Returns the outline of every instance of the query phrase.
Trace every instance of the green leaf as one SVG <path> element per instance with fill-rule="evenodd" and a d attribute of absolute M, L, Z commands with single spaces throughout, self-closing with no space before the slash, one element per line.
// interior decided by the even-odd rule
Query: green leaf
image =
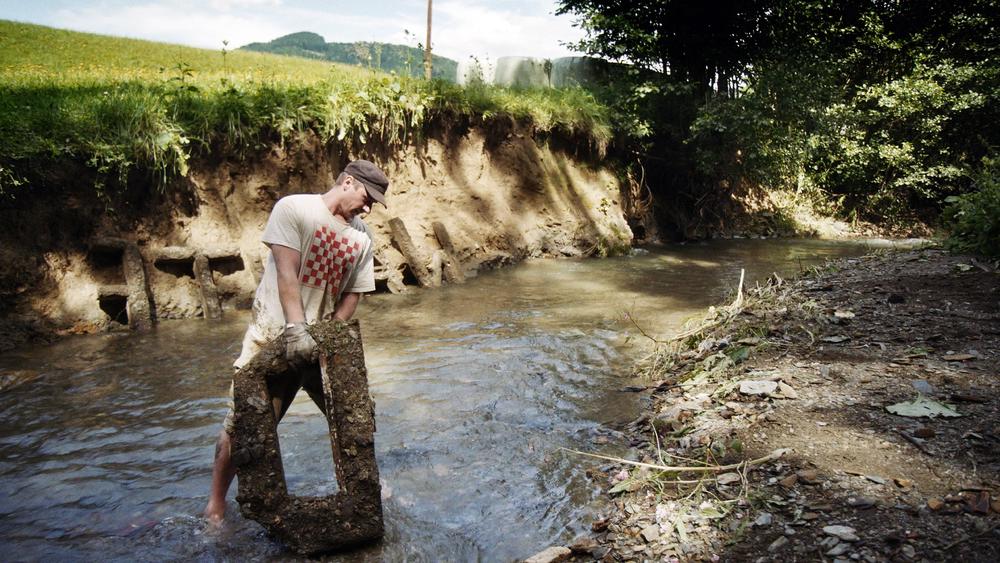
<path fill-rule="evenodd" d="M 628 478 L 614 485 L 608 492 L 611 495 L 619 494 L 625 492 L 632 492 L 638 490 L 641 486 L 642 482 L 631 478 Z"/>
<path fill-rule="evenodd" d="M 713 519 L 723 518 L 726 515 L 713 506 L 704 506 L 699 511 L 700 515 L 706 518 Z"/>
<path fill-rule="evenodd" d="M 954 407 L 930 399 L 923 395 L 919 395 L 914 401 L 897 403 L 885 408 L 888 412 L 902 416 L 911 417 L 960 417 L 964 415 L 954 410 Z"/>
<path fill-rule="evenodd" d="M 745 361 L 749 356 L 750 352 L 750 348 L 747 346 L 740 346 L 735 348 L 728 351 L 727 350 L 727 354 L 731 360 L 735 363 L 739 363 Z"/>

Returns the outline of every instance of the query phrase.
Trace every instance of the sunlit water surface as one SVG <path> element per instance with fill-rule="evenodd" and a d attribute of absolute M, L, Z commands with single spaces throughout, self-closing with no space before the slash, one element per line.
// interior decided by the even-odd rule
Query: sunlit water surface
<path fill-rule="evenodd" d="M 629 362 L 636 331 L 626 313 L 651 334 L 670 335 L 689 317 L 730 295 L 745 267 L 749 283 L 775 272 L 787 276 L 832 257 L 864 253 L 866 245 L 812 241 L 734 241 L 658 248 L 611 260 L 534 260 L 503 271 L 485 273 L 463 285 L 366 299 L 359 311 L 377 420 L 376 449 L 382 481 L 387 534 L 380 544 L 333 558 L 355 561 L 508 561 L 575 538 L 607 509 L 599 486 L 584 474 L 596 462 L 563 452 L 562 447 L 625 454 L 616 430 L 638 415 L 640 397 L 623 389 L 630 384 Z M 48 346 L 0 356 L 0 369 L 35 370 L 40 377 L 0 395 L 0 540 L 4 560 L 284 560 L 291 557 L 255 523 L 241 518 L 231 490 L 228 522 L 220 530 L 208 531 L 200 517 L 209 485 L 214 440 L 225 412 L 230 366 L 249 315 L 245 312 L 229 312 L 221 323 L 195 320 L 162 323 L 151 333 L 79 337 Z M 315 496 L 335 492 L 325 419 L 302 393 L 278 429 L 291 493 Z"/>

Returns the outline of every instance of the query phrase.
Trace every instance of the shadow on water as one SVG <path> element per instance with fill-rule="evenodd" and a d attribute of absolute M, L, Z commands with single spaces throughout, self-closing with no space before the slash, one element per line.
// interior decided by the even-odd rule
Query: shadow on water
<path fill-rule="evenodd" d="M 614 429 L 635 418 L 640 406 L 636 395 L 622 391 L 629 378 L 627 335 L 635 329 L 621 317 L 628 310 L 657 333 L 676 331 L 685 318 L 727 297 L 745 267 L 751 281 L 777 271 L 786 277 L 829 257 L 863 253 L 865 246 L 810 241 L 741 241 L 659 248 L 630 257 L 604 260 L 542 260 L 483 275 L 463 285 L 402 295 L 377 295 L 364 301 L 360 313 L 377 420 L 376 448 L 384 490 L 387 537 L 381 544 L 333 559 L 355 561 L 398 560 L 512 560 L 583 534 L 606 507 L 601 485 L 585 475 L 594 463 L 565 455 L 561 446 L 625 455 Z M 207 534 L 199 517 L 207 493 L 214 439 L 225 411 L 230 367 L 248 316 L 232 312 L 221 323 L 197 320 L 161 323 L 154 332 L 73 338 L 52 346 L 0 356 L 0 369 L 35 370 L 39 377 L 0 396 L 0 545 L 26 559 L 287 559 L 288 555 L 230 503 L 230 517 L 223 529 Z M 335 491 L 325 422 L 303 393 L 279 428 L 289 488 L 295 495 L 328 494 Z"/>

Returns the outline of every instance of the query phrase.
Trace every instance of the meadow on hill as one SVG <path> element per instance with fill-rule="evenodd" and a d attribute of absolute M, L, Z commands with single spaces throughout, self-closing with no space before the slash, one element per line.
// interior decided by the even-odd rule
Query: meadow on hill
<path fill-rule="evenodd" d="M 517 120 L 541 133 L 562 134 L 604 148 L 611 139 L 611 111 L 583 89 L 516 90 L 480 85 L 465 88 L 439 81 L 427 81 L 322 61 L 221 48 L 213 50 L 81 33 L 0 20 L 0 156 L 0 198 L 16 197 L 44 179 L 40 171 L 64 158 L 83 162 L 94 171 L 98 196 L 120 189 L 137 173 L 148 177 L 148 185 L 163 188 L 171 178 L 185 174 L 190 157 L 213 150 L 241 154 L 309 131 L 325 141 L 338 141 L 351 155 L 360 156 L 397 147 L 423 135 L 427 124 L 436 119 L 460 120 L 473 124 L 495 119 Z"/>

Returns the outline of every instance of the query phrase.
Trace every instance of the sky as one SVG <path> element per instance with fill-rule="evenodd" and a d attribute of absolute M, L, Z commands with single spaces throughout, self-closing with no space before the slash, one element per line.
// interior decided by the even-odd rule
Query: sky
<path fill-rule="evenodd" d="M 426 0 L 18 0 L 0 0 L 0 18 L 72 30 L 221 49 L 225 40 L 231 49 L 252 42 L 265 42 L 293 32 L 310 31 L 321 35 L 329 42 L 375 41 L 415 46 L 426 38 Z M 556 0 L 433 0 L 432 46 L 436 54 L 459 60 L 473 56 L 489 60 L 504 56 L 555 58 L 576 54 L 561 44 L 581 39 L 583 32 L 573 26 L 573 16 L 555 16 Z"/>

